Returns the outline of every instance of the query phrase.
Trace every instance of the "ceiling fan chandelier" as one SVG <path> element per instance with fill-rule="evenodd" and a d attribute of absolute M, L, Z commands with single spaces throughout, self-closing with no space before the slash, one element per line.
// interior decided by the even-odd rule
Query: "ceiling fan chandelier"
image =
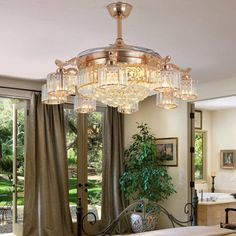
<path fill-rule="evenodd" d="M 132 8 L 131 4 L 120 2 L 108 4 L 107 8 L 111 16 L 117 20 L 117 37 L 115 43 L 105 47 L 90 49 L 82 52 L 76 57 L 64 62 L 56 60 L 57 69 L 55 73 L 50 73 L 47 77 L 47 82 L 42 89 L 42 102 L 48 104 L 56 104 L 65 103 L 69 95 L 75 95 L 74 100 L 74 107 L 77 112 L 84 113 L 91 112 L 96 110 L 96 100 L 113 107 L 117 107 L 119 112 L 129 114 L 138 110 L 138 103 L 147 97 L 156 94 L 157 98 L 157 106 L 161 108 L 168 109 L 177 107 L 177 99 L 188 100 L 193 100 L 197 98 L 195 83 L 190 76 L 190 68 L 182 69 L 172 63 L 170 57 L 161 57 L 158 53 L 146 48 L 128 45 L 124 43 L 122 35 L 122 20 L 128 17 Z"/>

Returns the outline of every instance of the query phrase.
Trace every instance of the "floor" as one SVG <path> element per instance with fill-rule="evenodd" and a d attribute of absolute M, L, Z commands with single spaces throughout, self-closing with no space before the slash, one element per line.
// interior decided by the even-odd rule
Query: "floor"
<path fill-rule="evenodd" d="M 11 235 L 12 236 L 13 234 L 9 232 L 12 232 L 12 224 L 0 224 L 0 235 L 8 236 Z"/>

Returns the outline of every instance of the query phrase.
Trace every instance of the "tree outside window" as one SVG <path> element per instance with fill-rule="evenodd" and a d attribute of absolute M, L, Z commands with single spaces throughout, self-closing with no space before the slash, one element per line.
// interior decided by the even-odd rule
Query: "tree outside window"
<path fill-rule="evenodd" d="M 206 132 L 200 131 L 195 131 L 195 179 L 198 180 L 204 180 L 206 177 Z"/>

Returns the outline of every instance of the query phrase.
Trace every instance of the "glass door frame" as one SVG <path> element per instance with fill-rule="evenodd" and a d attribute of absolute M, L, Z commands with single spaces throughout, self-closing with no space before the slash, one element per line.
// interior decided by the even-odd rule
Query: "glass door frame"
<path fill-rule="evenodd" d="M 13 207 L 12 211 L 13 229 L 13 234 L 20 235 L 18 236 L 22 235 L 23 229 L 23 224 L 18 222 L 17 215 L 17 189 L 18 185 L 17 176 L 17 158 L 18 154 L 17 137 L 17 130 L 18 126 L 17 125 L 18 111 L 23 109 L 24 115 L 24 128 L 25 126 L 24 133 L 24 161 L 25 159 L 26 148 L 27 142 L 26 144 L 27 130 L 27 115 L 28 101 L 26 100 L 22 100 L 17 104 L 13 104 L 13 154 L 13 173 L 12 194 L 12 201 Z"/>
<path fill-rule="evenodd" d="M 77 192 L 78 200 L 80 198 L 83 211 L 83 216 L 87 214 L 89 212 L 88 209 L 88 160 L 88 128 L 88 115 L 86 114 L 79 114 L 78 117 L 77 121 L 78 121 L 77 125 L 78 129 L 78 137 L 82 137 L 83 138 L 78 138 L 78 152 L 77 171 L 78 169 L 77 181 L 78 185 Z M 88 233 L 96 233 L 100 229 L 103 222 L 102 217 L 100 220 L 96 218 L 96 223 Z M 103 132 L 104 130 L 105 124 L 104 126 L 106 111 L 106 107 L 97 107 L 96 112 L 100 112 L 103 113 L 102 126 Z M 86 229 L 91 229 L 91 222 L 90 222 L 86 220 L 85 219 L 83 223 Z M 104 143 L 104 131 L 103 134 L 102 139 L 103 145 Z M 104 144 L 103 146 L 103 160 L 104 158 Z M 82 234 L 84 235 L 83 231 Z"/>

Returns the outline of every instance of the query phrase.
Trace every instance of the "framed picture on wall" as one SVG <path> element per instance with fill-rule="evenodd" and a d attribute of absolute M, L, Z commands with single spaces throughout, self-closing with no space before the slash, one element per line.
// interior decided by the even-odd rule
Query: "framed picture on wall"
<path fill-rule="evenodd" d="M 176 137 L 172 137 L 170 138 L 160 138 L 156 140 L 156 143 L 157 151 L 163 161 L 163 165 L 172 166 L 178 166 L 178 138 Z"/>
<path fill-rule="evenodd" d="M 195 110 L 195 129 L 202 129 L 202 111 L 198 110 Z"/>
<path fill-rule="evenodd" d="M 221 150 L 220 153 L 220 158 L 221 168 L 228 169 L 235 169 L 236 165 L 236 159 L 235 161 L 236 155 L 236 150 Z"/>

